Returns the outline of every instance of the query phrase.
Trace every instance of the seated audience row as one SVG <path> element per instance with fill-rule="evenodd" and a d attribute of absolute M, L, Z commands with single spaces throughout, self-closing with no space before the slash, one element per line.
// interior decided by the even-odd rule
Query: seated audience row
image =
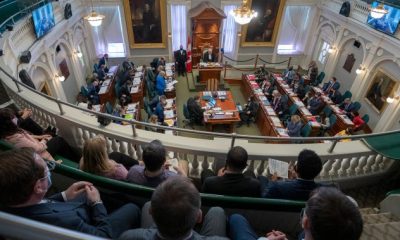
<path fill-rule="evenodd" d="M 151 201 L 145 204 L 141 213 L 138 207 L 131 203 L 125 204 L 109 215 L 97 189 L 90 182 L 79 182 L 75 183 L 65 191 L 48 198 L 44 197 L 51 184 L 51 164 L 47 164 L 44 160 L 31 149 L 24 148 L 0 153 L 0 188 L 9 194 L 0 195 L 0 202 L 6 212 L 86 233 L 109 238 L 132 239 L 210 239 L 217 240 L 222 239 L 244 240 L 259 239 L 247 220 L 242 215 L 234 214 L 227 219 L 223 208 L 211 207 L 203 219 L 201 207 L 200 194 L 188 178 L 178 177 L 171 177 L 159 185 L 151 197 Z M 301 224 L 303 231 L 299 237 L 306 240 L 317 239 L 331 240 L 342 239 L 355 240 L 359 239 L 362 232 L 363 222 L 361 215 L 357 207 L 351 200 L 334 187 L 320 187 L 312 192 L 301 217 Z M 266 235 L 266 239 L 271 240 L 286 239 L 286 235 L 279 231 L 272 231 Z M 200 232 L 194 231 L 194 226 L 199 223 L 203 223 Z"/>

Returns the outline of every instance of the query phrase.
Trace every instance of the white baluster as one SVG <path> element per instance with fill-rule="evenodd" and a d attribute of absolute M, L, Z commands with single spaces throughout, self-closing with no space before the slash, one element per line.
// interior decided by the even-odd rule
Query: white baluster
<path fill-rule="evenodd" d="M 332 167 L 330 171 L 329 170 L 329 174 L 330 178 L 337 177 L 338 175 L 338 171 L 340 168 L 341 164 L 339 159 L 335 159 L 332 165 Z"/>
<path fill-rule="evenodd" d="M 264 173 L 265 167 L 265 161 L 259 161 L 258 160 L 259 164 L 255 172 L 253 169 L 253 171 L 256 175 L 257 176 L 262 175 L 263 171 Z M 252 162 L 254 162 L 253 160 Z"/>
<path fill-rule="evenodd" d="M 193 162 L 192 160 L 191 167 L 192 167 L 191 172 L 190 172 L 192 176 L 194 176 L 198 177 L 199 175 L 199 162 L 197 158 L 197 155 L 194 155 Z"/>
<path fill-rule="evenodd" d="M 364 171 L 363 170 L 363 169 L 367 162 L 367 156 L 361 156 L 359 160 L 358 166 L 356 167 L 355 171 L 356 175 L 362 175 Z"/>
<path fill-rule="evenodd" d="M 116 139 L 112 139 L 111 144 L 111 151 L 114 152 L 118 152 L 119 148 L 119 143 L 117 143 Z"/>
<path fill-rule="evenodd" d="M 127 147 L 127 142 L 121 141 L 120 140 L 119 152 L 127 155 L 128 154 Z"/>
<path fill-rule="evenodd" d="M 203 170 L 208 169 L 209 169 L 209 165 L 208 158 L 207 156 L 204 156 L 204 159 L 201 165 Z"/>
<path fill-rule="evenodd" d="M 134 144 L 130 143 L 128 145 L 128 155 L 137 160 L 142 160 L 141 155 L 139 159 L 139 156 L 137 155 L 137 151 L 135 149 Z M 137 146 L 140 147 L 140 145 Z"/>
<path fill-rule="evenodd" d="M 364 168 L 363 167 L 364 174 L 370 173 L 371 172 L 371 168 L 372 166 L 375 162 L 375 161 L 376 156 L 375 155 L 371 155 L 367 158 L 367 162 Z"/>
<path fill-rule="evenodd" d="M 355 170 L 358 164 L 358 159 L 359 161 L 358 157 L 353 157 L 350 162 L 350 166 L 347 170 L 347 175 L 349 176 L 353 176 L 355 174 Z"/>
<path fill-rule="evenodd" d="M 372 172 L 375 172 L 380 170 L 379 167 L 382 162 L 383 162 L 382 155 L 378 154 L 375 159 L 375 162 L 371 167 Z"/>
<path fill-rule="evenodd" d="M 330 159 L 326 161 L 323 165 L 322 171 L 320 173 L 320 177 L 321 179 L 328 178 L 330 169 L 331 169 L 333 162 L 334 161 Z"/>
<path fill-rule="evenodd" d="M 341 160 L 340 169 L 338 171 L 338 175 L 342 177 L 342 176 L 346 175 L 346 171 L 349 167 L 350 166 L 350 162 L 349 158 L 345 158 Z"/>

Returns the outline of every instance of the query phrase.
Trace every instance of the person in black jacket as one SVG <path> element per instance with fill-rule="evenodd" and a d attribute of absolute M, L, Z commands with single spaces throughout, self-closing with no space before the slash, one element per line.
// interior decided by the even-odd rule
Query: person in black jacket
<path fill-rule="evenodd" d="M 178 76 L 180 75 L 184 76 L 186 72 L 186 68 L 187 54 L 186 50 L 184 50 L 182 45 L 180 45 L 180 49 L 176 51 L 175 51 L 174 55 L 175 59 L 175 64 L 178 72 Z"/>
<path fill-rule="evenodd" d="M 254 173 L 250 173 L 246 172 L 244 175 L 243 171 L 247 166 L 248 155 L 247 152 L 244 148 L 239 146 L 235 146 L 228 152 L 226 162 L 226 166 L 218 171 L 218 176 L 211 176 L 215 174 L 210 170 L 206 170 L 202 172 L 202 178 L 204 181 L 202 188 L 202 192 L 207 193 L 219 194 L 237 196 L 260 197 L 260 183 L 255 177 Z M 245 175 L 253 175 L 251 176 L 247 176 Z"/>
<path fill-rule="evenodd" d="M 0 153 L 0 188 L 4 194 L 0 194 L 0 205 L 4 207 L 3 210 L 9 213 L 77 231 L 107 238 L 118 238 L 121 233 L 132 228 L 138 227 L 140 223 L 140 209 L 132 203 L 126 204 L 109 215 L 100 197 L 99 191 L 89 182 L 76 182 L 63 192 L 54 195 L 49 198 L 44 198 L 51 185 L 51 171 L 54 165 L 47 165 L 43 159 L 30 148 L 23 148 L 21 149 L 8 151 Z"/>
<path fill-rule="evenodd" d="M 203 112 L 204 114 L 204 109 L 201 108 L 200 103 L 200 98 L 197 94 L 194 98 L 190 97 L 187 102 L 187 106 L 189 113 L 191 117 L 195 122 L 197 124 L 202 124 L 204 117 Z"/>
<path fill-rule="evenodd" d="M 248 103 L 246 104 L 244 110 L 239 113 L 240 115 L 241 122 L 239 123 L 237 127 L 241 127 L 245 122 L 249 127 L 250 121 L 251 119 L 256 116 L 258 109 L 259 106 L 255 99 L 255 98 L 252 94 L 248 100 Z"/>

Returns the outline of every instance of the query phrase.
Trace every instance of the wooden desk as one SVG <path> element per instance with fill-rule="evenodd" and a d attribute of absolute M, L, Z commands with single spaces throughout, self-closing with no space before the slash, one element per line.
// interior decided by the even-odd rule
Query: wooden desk
<path fill-rule="evenodd" d="M 134 119 L 138 121 L 142 120 L 141 119 L 140 102 L 134 102 L 134 103 L 127 104 L 129 105 L 124 110 L 124 117 L 126 120 L 130 120 Z M 127 122 L 122 122 L 123 126 L 124 125 L 130 124 Z"/>
<path fill-rule="evenodd" d="M 235 124 L 241 121 L 239 114 L 237 110 L 236 105 L 233 99 L 231 91 L 220 91 L 222 92 L 226 92 L 226 100 L 216 99 L 216 103 L 214 108 L 221 108 L 217 111 L 209 110 L 204 113 L 204 122 L 208 131 L 213 131 L 214 125 L 227 125 L 229 128 L 229 132 L 234 132 Z M 208 92 L 200 92 L 199 94 L 201 101 L 201 106 L 206 107 L 208 102 L 203 99 L 203 96 Z"/>
<path fill-rule="evenodd" d="M 130 94 L 131 98 L 131 102 L 136 103 L 134 102 L 139 102 L 141 107 L 142 106 L 143 106 L 144 88 L 144 81 L 145 80 L 141 79 L 139 84 L 138 85 L 134 85 L 131 89 Z"/>
<path fill-rule="evenodd" d="M 223 67 L 219 66 L 217 68 L 217 66 L 215 67 L 199 67 L 199 79 L 200 83 L 206 83 L 208 79 L 213 79 L 211 78 L 217 79 L 220 84 L 221 74 Z"/>
<path fill-rule="evenodd" d="M 115 90 L 114 92 L 115 86 L 115 78 L 111 78 L 105 80 L 102 85 L 99 92 L 99 96 L 100 104 L 106 104 L 106 102 L 111 102 L 109 103 L 114 104 L 115 100 Z"/>
<path fill-rule="evenodd" d="M 255 76 L 252 74 L 247 75 L 243 73 L 242 78 L 242 91 L 245 97 L 247 98 L 254 95 L 260 107 L 259 108 L 256 117 L 256 123 L 260 131 L 263 135 L 267 136 L 288 137 L 287 132 L 283 124 L 278 117 L 278 116 L 271 106 L 269 102 L 265 96 L 262 92 L 259 85 L 255 80 Z"/>

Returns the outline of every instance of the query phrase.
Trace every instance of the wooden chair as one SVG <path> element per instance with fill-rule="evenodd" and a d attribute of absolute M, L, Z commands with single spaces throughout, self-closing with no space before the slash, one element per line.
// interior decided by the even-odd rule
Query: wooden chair
<path fill-rule="evenodd" d="M 206 91 L 218 91 L 218 83 L 219 85 L 218 81 L 219 83 L 218 79 L 214 78 L 211 78 L 207 80 Z"/>

